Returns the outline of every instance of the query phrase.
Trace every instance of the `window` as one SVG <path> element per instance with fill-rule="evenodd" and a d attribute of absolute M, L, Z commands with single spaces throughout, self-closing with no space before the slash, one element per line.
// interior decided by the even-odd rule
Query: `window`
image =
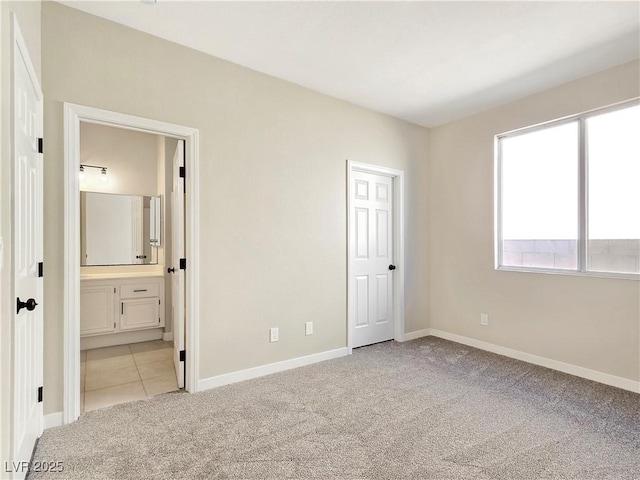
<path fill-rule="evenodd" d="M 496 221 L 496 264 L 499 269 L 608 275 L 638 278 L 640 271 L 640 107 L 636 101 L 527 128 L 497 136 Z"/>

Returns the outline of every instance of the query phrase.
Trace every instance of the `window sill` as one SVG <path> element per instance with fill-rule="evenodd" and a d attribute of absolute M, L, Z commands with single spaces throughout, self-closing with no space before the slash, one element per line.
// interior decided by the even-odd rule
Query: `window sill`
<path fill-rule="evenodd" d="M 563 269 L 549 269 L 529 267 L 509 266 L 499 266 L 494 269 L 497 271 L 503 271 L 525 273 L 533 273 L 585 277 L 591 277 L 617 279 L 628 280 L 640 280 L 640 274 L 630 273 L 597 272 L 593 271 L 561 270 Z"/>

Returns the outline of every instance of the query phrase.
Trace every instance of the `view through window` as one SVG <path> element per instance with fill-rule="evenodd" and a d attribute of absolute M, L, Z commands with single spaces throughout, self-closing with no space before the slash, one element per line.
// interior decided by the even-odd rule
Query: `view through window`
<path fill-rule="evenodd" d="M 640 106 L 636 104 L 606 109 L 498 136 L 498 267 L 585 272 L 601 272 L 621 274 L 640 274 Z"/>

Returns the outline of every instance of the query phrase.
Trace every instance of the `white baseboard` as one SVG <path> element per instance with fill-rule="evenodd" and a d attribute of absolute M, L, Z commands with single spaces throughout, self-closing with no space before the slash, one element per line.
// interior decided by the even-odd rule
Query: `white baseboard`
<path fill-rule="evenodd" d="M 429 329 L 429 335 L 434 336 L 480 349 L 526 362 L 563 372 L 572 375 L 630 391 L 640 394 L 640 382 L 628 379 L 570 364 L 501 346 L 436 329 Z"/>
<path fill-rule="evenodd" d="M 198 391 L 206 390 L 242 381 L 260 377 L 316 363 L 341 357 L 348 355 L 348 348 L 345 347 L 337 349 L 278 362 L 212 377 L 199 380 L 198 385 Z"/>
<path fill-rule="evenodd" d="M 55 427 L 63 425 L 63 412 L 62 411 L 53 413 L 44 415 L 43 422 L 43 428 L 44 430 Z"/>
<path fill-rule="evenodd" d="M 403 342 L 412 340 L 428 336 L 430 335 L 430 329 L 421 329 L 423 330 L 419 330 L 403 334 L 402 338 L 398 341 Z"/>
<path fill-rule="evenodd" d="M 162 335 L 163 342 L 164 341 L 173 341 L 173 332 L 164 332 Z"/>
<path fill-rule="evenodd" d="M 162 328 L 156 328 L 154 329 L 140 330 L 128 332 L 121 332 L 109 334 L 84 337 L 81 338 L 81 350 L 128 344 L 161 339 L 163 338 Z"/>

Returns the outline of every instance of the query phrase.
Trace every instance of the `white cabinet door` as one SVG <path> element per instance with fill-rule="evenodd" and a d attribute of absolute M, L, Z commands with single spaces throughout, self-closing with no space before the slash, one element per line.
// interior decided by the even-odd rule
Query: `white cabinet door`
<path fill-rule="evenodd" d="M 120 317 L 120 331 L 143 329 L 147 328 L 164 327 L 159 311 L 159 297 L 150 297 L 144 298 L 122 299 L 120 307 L 121 308 Z"/>
<path fill-rule="evenodd" d="M 116 299 L 116 290 L 115 285 L 101 285 L 97 286 L 85 286 L 81 287 L 81 293 L 80 302 L 81 310 L 80 314 L 81 332 L 81 336 L 93 335 L 107 333 L 112 333 L 116 331 L 116 316 L 114 311 Z"/>

